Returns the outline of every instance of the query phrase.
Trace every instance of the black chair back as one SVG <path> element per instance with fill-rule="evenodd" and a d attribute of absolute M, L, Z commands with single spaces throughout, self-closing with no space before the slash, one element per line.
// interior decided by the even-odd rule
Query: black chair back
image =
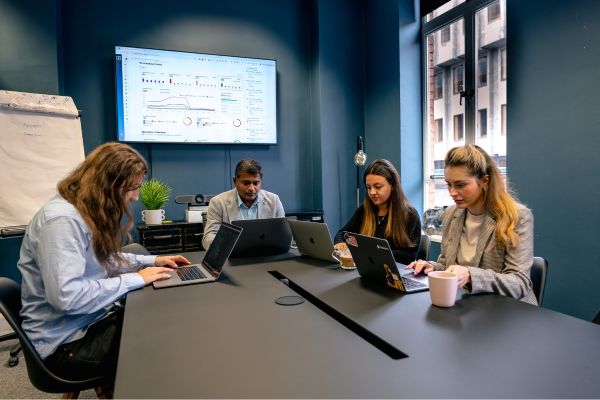
<path fill-rule="evenodd" d="M 530 278 L 532 282 L 533 286 L 533 290 L 536 297 L 539 305 L 541 306 L 543 299 L 545 286 L 548 267 L 548 263 L 544 258 L 540 257 L 533 257 L 533 264 L 530 273 Z"/>
<path fill-rule="evenodd" d="M 422 234 L 420 240 L 419 247 L 417 253 L 416 259 L 419 260 L 428 260 L 428 256 L 430 247 L 430 236 L 425 234 Z"/>
<path fill-rule="evenodd" d="M 129 253 L 139 255 L 151 255 L 151 253 L 142 245 L 138 243 L 131 243 L 126 245 L 121 248 L 121 252 L 125 253 Z"/>
<path fill-rule="evenodd" d="M 96 377 L 89 379 L 78 381 L 66 380 L 56 375 L 48 369 L 28 338 L 21 327 L 22 319 L 20 315 L 21 305 L 21 290 L 19 285 L 14 281 L 8 278 L 0 277 L 0 311 L 17 335 L 20 341 L 26 363 L 29 378 L 32 384 L 39 390 L 50 393 L 76 392 L 107 384 L 106 377 Z"/>

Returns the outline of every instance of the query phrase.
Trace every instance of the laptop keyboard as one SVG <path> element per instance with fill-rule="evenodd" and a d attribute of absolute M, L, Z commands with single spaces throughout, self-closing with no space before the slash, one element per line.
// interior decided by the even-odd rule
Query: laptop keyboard
<path fill-rule="evenodd" d="M 418 289 L 427 288 L 427 285 L 421 282 L 403 277 L 402 276 L 402 281 L 406 290 Z"/>
<path fill-rule="evenodd" d="M 182 281 L 185 281 L 197 279 L 206 278 L 205 274 L 202 273 L 198 267 L 191 265 L 193 266 L 181 267 L 175 269 L 179 277 Z"/>

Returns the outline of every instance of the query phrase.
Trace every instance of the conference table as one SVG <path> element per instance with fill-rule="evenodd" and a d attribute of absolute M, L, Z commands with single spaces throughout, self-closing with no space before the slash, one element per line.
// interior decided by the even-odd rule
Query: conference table
<path fill-rule="evenodd" d="M 230 259 L 217 282 L 156 290 L 150 286 L 128 294 L 115 385 L 115 397 L 120 398 L 594 398 L 600 397 L 600 326 L 559 313 L 495 294 L 469 295 L 459 290 L 454 308 L 440 308 L 432 305 L 428 292 L 403 294 L 387 287 L 362 280 L 357 272 L 332 268 L 332 264 L 290 253 L 274 257 L 255 259 Z M 279 305 L 276 300 L 286 296 L 306 301 L 297 305 Z M 202 260 L 203 252 L 185 254 L 193 263 Z"/>

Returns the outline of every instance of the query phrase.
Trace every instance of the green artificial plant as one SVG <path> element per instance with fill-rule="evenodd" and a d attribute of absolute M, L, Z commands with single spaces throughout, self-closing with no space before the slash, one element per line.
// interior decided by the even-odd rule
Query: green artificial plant
<path fill-rule="evenodd" d="M 169 199 L 171 189 L 168 185 L 161 181 L 155 178 L 144 181 L 139 190 L 140 199 L 146 210 L 156 210 L 161 208 Z"/>

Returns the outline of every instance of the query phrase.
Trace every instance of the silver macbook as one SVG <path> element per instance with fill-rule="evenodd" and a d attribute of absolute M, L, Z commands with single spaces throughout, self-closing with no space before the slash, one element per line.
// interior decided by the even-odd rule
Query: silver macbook
<path fill-rule="evenodd" d="M 313 222 L 309 221 L 293 220 L 289 219 L 288 222 L 299 251 L 302 255 L 335 263 L 339 262 L 332 257 L 334 246 L 327 225 L 324 223 Z"/>
<path fill-rule="evenodd" d="M 353 233 L 346 232 L 344 237 L 352 256 L 360 276 L 365 279 L 382 282 L 391 287 L 406 293 L 425 291 L 429 288 L 427 276 L 422 274 L 415 277 L 412 269 L 406 269 L 404 264 L 396 262 L 387 240 Z"/>
<path fill-rule="evenodd" d="M 264 219 L 238 220 L 231 223 L 244 229 L 230 257 L 246 257 L 269 256 L 288 252 L 291 244 L 292 234 L 288 223 L 285 218 L 268 218 Z"/>
<path fill-rule="evenodd" d="M 212 282 L 218 279 L 223 269 L 225 263 L 232 251 L 242 231 L 241 227 L 225 223 L 222 223 L 211 245 L 206 253 L 204 258 L 200 264 L 185 265 L 174 269 L 170 278 L 153 282 L 154 289 L 185 285 Z"/>

